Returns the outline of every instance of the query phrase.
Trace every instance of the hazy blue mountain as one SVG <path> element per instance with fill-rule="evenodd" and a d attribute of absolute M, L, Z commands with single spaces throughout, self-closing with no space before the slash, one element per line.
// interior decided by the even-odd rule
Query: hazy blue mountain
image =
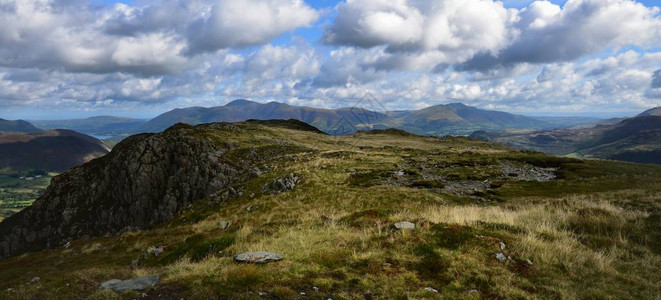
<path fill-rule="evenodd" d="M 146 120 L 119 117 L 105 116 L 98 116 L 84 119 L 56 120 L 40 120 L 32 121 L 33 124 L 38 127 L 45 130 L 54 129 L 67 129 L 91 135 L 121 135 L 135 133 L 138 128 L 146 122 Z"/>
<path fill-rule="evenodd" d="M 176 109 L 165 113 L 147 122 L 139 128 L 139 132 L 159 132 L 179 122 L 193 125 L 214 122 L 239 122 L 253 119 L 258 120 L 281 119 L 294 119 L 302 121 L 314 126 L 326 132 L 348 133 L 351 126 L 365 123 L 365 120 L 381 121 L 388 117 L 383 114 L 362 109 L 345 108 L 341 109 L 326 109 L 297 106 L 274 102 L 264 104 L 246 100 L 236 100 L 224 106 L 207 108 L 199 107 Z"/>
<path fill-rule="evenodd" d="M 22 132 L 26 133 L 39 132 L 40 130 L 27 121 L 22 120 L 18 120 L 14 121 L 10 120 L 0 119 L 0 132 Z"/>
<path fill-rule="evenodd" d="M 484 110 L 457 103 L 444 105 L 439 105 L 415 111 L 376 112 L 360 108 L 325 109 L 297 106 L 274 102 L 264 104 L 246 100 L 236 100 L 224 106 L 207 108 L 199 107 L 176 109 L 163 114 L 149 121 L 140 127 L 138 131 L 143 132 L 160 132 L 178 122 L 187 123 L 193 125 L 212 122 L 237 122 L 253 119 L 263 120 L 272 119 L 295 119 L 305 122 L 331 134 L 340 134 L 351 133 L 359 130 L 393 128 L 405 130 L 413 133 L 427 135 L 444 135 L 448 134 L 467 135 L 477 130 L 498 130 L 516 128 L 530 128 L 537 129 L 552 128 L 551 124 L 534 118 L 495 111 Z"/>

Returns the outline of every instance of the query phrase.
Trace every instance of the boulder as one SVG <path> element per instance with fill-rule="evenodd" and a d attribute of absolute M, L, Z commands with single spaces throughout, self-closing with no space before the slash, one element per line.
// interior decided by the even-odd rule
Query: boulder
<path fill-rule="evenodd" d="M 220 221 L 219 223 L 219 227 L 223 230 L 227 229 L 228 227 L 232 225 L 233 222 L 230 220 L 228 221 Z"/>
<path fill-rule="evenodd" d="M 152 246 L 146 251 L 150 254 L 155 255 L 153 256 L 157 257 L 162 253 L 164 252 L 164 248 L 163 246 L 157 247 Z"/>
<path fill-rule="evenodd" d="M 128 291 L 134 291 L 143 290 L 155 286 L 158 282 L 160 278 L 156 275 L 149 275 L 151 276 L 146 276 L 125 280 L 114 279 L 101 283 L 99 287 L 100 290 L 106 290 L 108 289 L 120 293 Z"/>
<path fill-rule="evenodd" d="M 283 259 L 283 255 L 278 253 L 264 252 L 248 252 L 246 253 L 242 253 L 234 256 L 234 261 L 242 263 L 248 263 L 263 264 L 271 262 L 279 261 Z"/>
<path fill-rule="evenodd" d="M 397 229 L 415 229 L 415 225 L 414 223 L 403 221 L 405 222 L 399 222 L 394 224 L 394 227 Z"/>
<path fill-rule="evenodd" d="M 502 262 L 508 259 L 507 258 L 503 253 L 497 253 L 496 256 L 497 259 Z"/>

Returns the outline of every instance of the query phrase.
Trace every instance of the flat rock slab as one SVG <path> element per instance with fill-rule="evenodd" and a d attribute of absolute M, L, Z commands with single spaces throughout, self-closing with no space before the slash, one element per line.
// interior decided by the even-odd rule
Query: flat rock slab
<path fill-rule="evenodd" d="M 279 261 L 283 259 L 283 255 L 278 253 L 264 252 L 249 252 L 247 253 L 242 253 L 235 256 L 234 257 L 235 262 L 248 263 L 263 264 L 271 262 Z"/>
<path fill-rule="evenodd" d="M 395 223 L 394 225 L 396 229 L 415 229 L 415 224 L 410 222 L 397 222 L 399 223 Z"/>
<path fill-rule="evenodd" d="M 99 287 L 100 290 L 104 290 L 109 289 L 120 293 L 128 291 L 134 291 L 143 290 L 156 285 L 159 280 L 159 276 L 153 275 L 149 276 L 138 277 L 133 279 L 124 280 L 114 279 L 102 283 Z"/>

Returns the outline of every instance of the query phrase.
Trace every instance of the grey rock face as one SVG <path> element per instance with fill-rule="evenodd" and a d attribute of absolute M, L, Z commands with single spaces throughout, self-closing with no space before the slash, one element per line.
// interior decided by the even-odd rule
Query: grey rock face
<path fill-rule="evenodd" d="M 0 258 L 8 257 L 19 253 L 63 246 L 70 240 L 90 236 L 99 236 L 149 228 L 172 219 L 196 200 L 206 198 L 222 189 L 226 189 L 247 171 L 224 162 L 220 156 L 227 150 L 206 139 L 193 136 L 194 129 L 183 125 L 160 134 L 140 134 L 128 138 L 116 146 L 110 154 L 73 169 L 53 179 L 47 191 L 30 207 L 0 223 Z"/>
<path fill-rule="evenodd" d="M 248 263 L 263 264 L 271 262 L 278 261 L 283 259 L 283 255 L 278 253 L 264 252 L 250 252 L 246 253 L 242 253 L 234 257 L 235 262 Z"/>
<path fill-rule="evenodd" d="M 102 283 L 99 287 L 100 290 L 104 290 L 109 289 L 120 293 L 128 291 L 134 291 L 143 290 L 156 285 L 159 280 L 159 276 L 152 275 L 150 276 L 145 276 L 132 279 L 126 280 L 113 279 Z"/>
<path fill-rule="evenodd" d="M 296 175 L 292 173 L 280 178 L 275 179 L 272 183 L 268 184 L 263 187 L 264 192 L 272 194 L 277 194 L 282 193 L 289 190 L 293 190 L 299 182 L 300 178 Z"/>

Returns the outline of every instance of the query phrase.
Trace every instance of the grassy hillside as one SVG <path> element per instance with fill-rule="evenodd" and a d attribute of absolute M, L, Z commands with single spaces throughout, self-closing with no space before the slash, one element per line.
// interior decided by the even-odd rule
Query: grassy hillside
<path fill-rule="evenodd" d="M 644 163 L 652 163 L 661 164 L 661 117 L 650 115 L 626 119 L 610 124 L 606 124 L 583 128 L 567 129 L 549 131 L 513 130 L 502 132 L 476 132 L 471 136 L 482 139 L 494 141 L 522 149 L 528 149 L 561 155 L 571 155 L 580 157 L 610 159 Z"/>
<path fill-rule="evenodd" d="M 394 130 L 368 132 L 339 137 L 252 122 L 236 125 L 239 131 L 227 132 L 210 125 L 197 127 L 190 135 L 224 144 L 231 143 L 235 146 L 221 158 L 229 163 L 254 165 L 262 174 L 234 188 L 239 195 L 219 204 L 202 199 L 174 220 L 145 231 L 74 241 L 70 247 L 22 255 L 0 261 L 0 298 L 15 299 L 216 299 L 382 299 L 386 298 L 407 299 L 582 298 L 653 299 L 661 297 L 661 167 L 602 161 L 584 161 L 515 150 L 491 143 L 463 138 L 424 138 Z M 150 290 L 119 295 L 97 289 L 100 282 L 114 278 L 126 279 L 151 273 L 163 276 L 161 282 Z M 235 264 L 231 256 L 246 251 L 272 251 L 284 254 L 285 260 L 265 265 Z M 273 181 L 290 173 L 301 179 L 294 189 L 278 193 L 268 192 Z M 392 224 L 402 221 L 415 222 L 414 230 L 396 230 Z M 156 258 L 147 252 L 151 246 L 165 246 L 165 251 Z M 226 231 L 220 228 L 219 221 L 234 221 Z M 137 259 L 137 268 L 128 268 Z M 503 262 L 495 257 L 502 252 Z"/>

